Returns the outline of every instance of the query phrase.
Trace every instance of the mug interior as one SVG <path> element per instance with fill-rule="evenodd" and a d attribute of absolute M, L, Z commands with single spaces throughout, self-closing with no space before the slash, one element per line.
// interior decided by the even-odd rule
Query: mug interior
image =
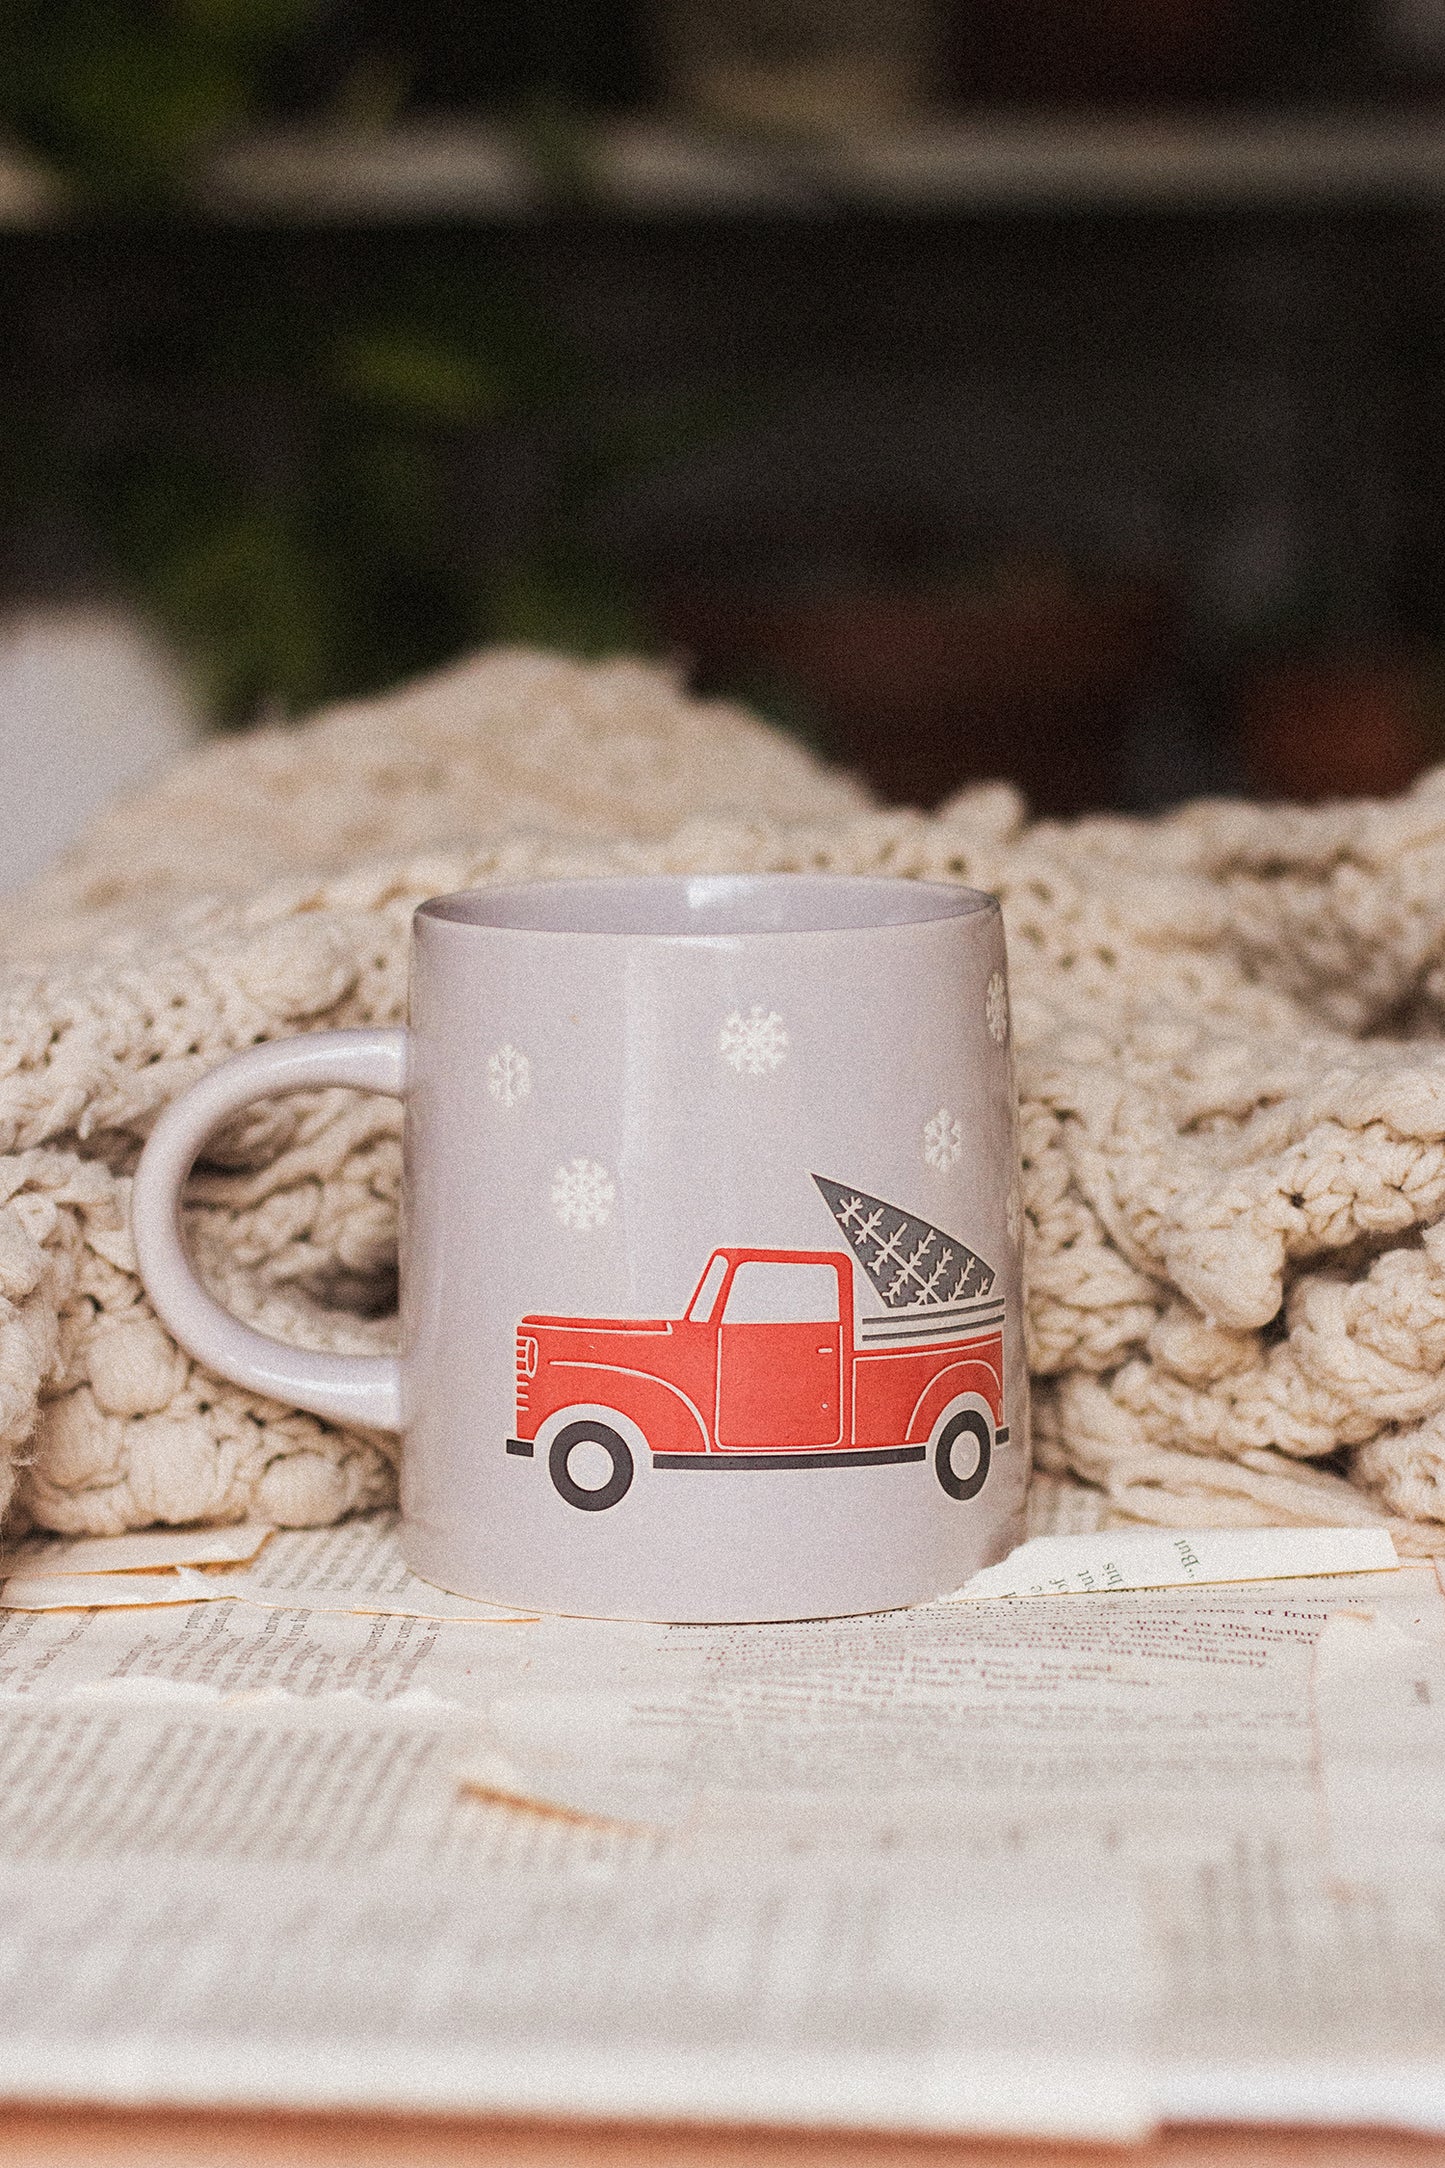
<path fill-rule="evenodd" d="M 460 925 L 527 932 L 673 938 L 732 938 L 758 935 L 863 932 L 967 917 L 995 908 L 992 896 L 967 887 L 894 878 L 817 874 L 741 874 L 562 879 L 465 891 L 428 900 L 418 914 Z"/>

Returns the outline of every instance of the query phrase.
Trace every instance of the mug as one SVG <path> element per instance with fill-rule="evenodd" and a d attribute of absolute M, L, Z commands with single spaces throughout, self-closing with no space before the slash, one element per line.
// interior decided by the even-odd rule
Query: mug
<path fill-rule="evenodd" d="M 959 886 L 855 876 L 769 874 L 560 880 L 494 887 L 428 900 L 413 917 L 409 1028 L 328 1032 L 257 1046 L 228 1060 L 172 1103 L 153 1128 L 133 1183 L 133 1225 L 141 1273 L 158 1315 L 193 1356 L 245 1388 L 345 1424 L 401 1431 L 402 1550 L 418 1575 L 462 1596 L 548 1612 L 674 1622 L 783 1620 L 891 1609 L 946 1594 L 1019 1541 L 1030 1462 L 1022 1330 L 1017 1124 L 1002 921 L 994 898 Z M 286 1347 L 238 1321 L 204 1291 L 187 1264 L 178 1219 L 183 1182 L 210 1132 L 258 1096 L 337 1085 L 394 1093 L 405 1101 L 400 1356 L 341 1356 Z"/>

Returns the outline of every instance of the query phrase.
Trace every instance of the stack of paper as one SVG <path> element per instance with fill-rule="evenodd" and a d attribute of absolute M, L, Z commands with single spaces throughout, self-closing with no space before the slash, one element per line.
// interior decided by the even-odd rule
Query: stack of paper
<path fill-rule="evenodd" d="M 12 1559 L 9 1601 L 39 1578 L 193 1575 L 234 1600 L 10 1609 L 0 1615 L 0 2086 L 11 2098 L 345 2105 L 1128 2137 L 1174 2116 L 1445 2125 L 1445 1605 L 1433 1568 L 1391 1567 L 1376 1531 L 1289 1531 L 1273 1556 L 1238 1536 L 1078 1535 L 995 1569 L 995 1588 L 1063 1581 L 1075 1594 L 990 1598 L 978 1588 L 908 1613 L 771 1627 L 665 1628 L 517 1618 L 412 1585 L 381 1516 L 321 1534 L 276 1534 L 229 1557 L 126 1552 L 125 1574 L 99 1574 L 96 1553 Z"/>
<path fill-rule="evenodd" d="M 97 1606 L 118 1607 L 198 1601 L 230 1593 L 220 1579 L 212 1584 L 194 1568 L 216 1564 L 234 1566 L 254 1559 L 272 1532 L 268 1525 L 252 1523 L 221 1528 L 163 1529 L 110 1537 L 36 1538 L 0 1554 L 0 1609 L 47 1611 Z"/>

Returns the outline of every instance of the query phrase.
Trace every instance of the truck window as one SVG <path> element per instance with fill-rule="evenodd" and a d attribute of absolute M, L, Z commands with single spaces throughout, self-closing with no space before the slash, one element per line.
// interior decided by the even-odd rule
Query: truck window
<path fill-rule="evenodd" d="M 695 1322 L 707 1322 L 715 1305 L 719 1291 L 727 1270 L 727 1258 L 721 1254 L 717 1254 L 711 1260 L 687 1313 L 688 1320 Z"/>
<path fill-rule="evenodd" d="M 725 1323 L 837 1323 L 839 1314 L 838 1277 L 832 1265 L 746 1261 L 738 1266 L 728 1297 Z"/>

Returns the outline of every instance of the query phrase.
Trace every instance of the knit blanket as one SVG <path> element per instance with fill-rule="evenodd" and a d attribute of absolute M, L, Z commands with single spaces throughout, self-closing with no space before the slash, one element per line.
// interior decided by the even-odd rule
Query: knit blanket
<path fill-rule="evenodd" d="M 1007 785 L 969 789 L 934 814 L 878 809 L 863 790 L 740 710 L 689 700 L 667 673 L 627 661 L 592 667 L 510 650 L 487 654 L 392 696 L 210 746 L 92 828 L 65 860 L 0 914 L 0 1494 L 10 1525 L 94 1532 L 249 1515 L 283 1525 L 316 1524 L 393 1496 L 395 1441 L 301 1415 L 216 1380 L 171 1342 L 140 1290 L 128 1229 L 128 1183 L 146 1132 L 164 1103 L 226 1054 L 271 1037 L 403 1018 L 409 914 L 429 894 L 495 880 L 593 871 L 830 870 L 967 882 L 1001 896 L 1009 940 L 1022 1120 L 1024 1235 L 1037 1463 L 1095 1491 L 1107 1518 L 1190 1525 L 1385 1522 L 1410 1552 L 1445 1548 L 1445 771 L 1397 801 L 1311 810 L 1202 803 L 1161 818 L 1035 823 Z M 214 1140 L 189 1186 L 186 1219 L 197 1267 L 220 1298 L 261 1329 L 315 1347 L 366 1352 L 390 1344 L 394 1320 L 400 1109 L 390 1100 L 331 1091 L 258 1105 Z"/>

